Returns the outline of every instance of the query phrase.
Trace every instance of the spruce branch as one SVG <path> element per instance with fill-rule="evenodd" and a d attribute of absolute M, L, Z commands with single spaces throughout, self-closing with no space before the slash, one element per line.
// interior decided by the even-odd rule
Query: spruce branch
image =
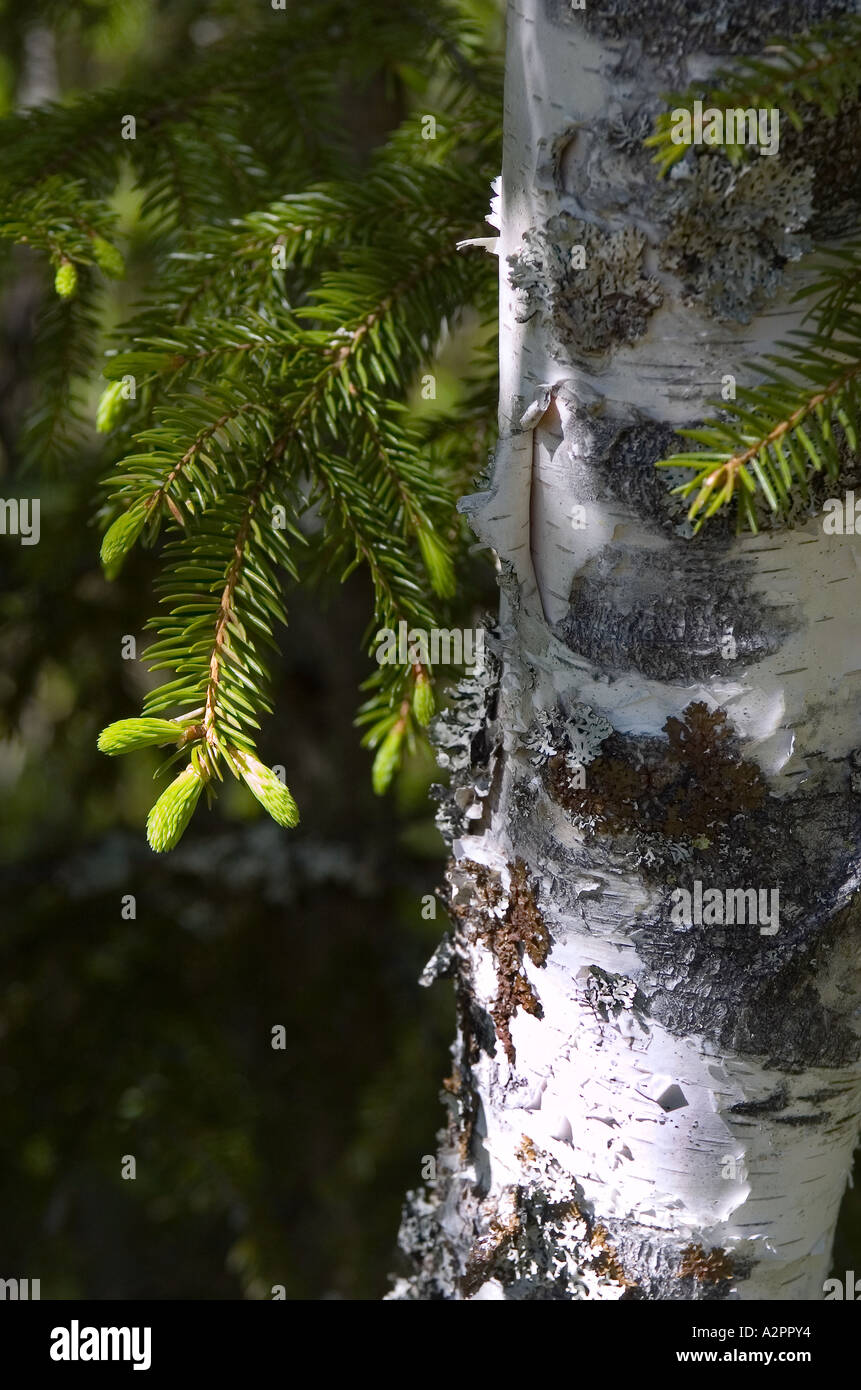
<path fill-rule="evenodd" d="M 145 660 L 168 679 L 145 697 L 142 723 L 151 731 L 106 735 L 104 749 L 183 730 L 170 764 L 190 750 L 189 775 L 164 793 L 166 810 L 152 813 L 150 841 L 159 850 L 175 844 L 204 786 L 210 798 L 225 769 L 242 780 L 282 826 L 295 825 L 298 813 L 288 790 L 257 758 L 255 746 L 262 717 L 271 711 L 269 661 L 285 612 L 286 585 L 320 583 L 364 567 L 374 595 L 367 642 L 380 627 L 437 627 L 454 589 L 454 558 L 462 526 L 453 509 L 455 428 L 432 435 L 407 404 L 419 372 L 434 363 L 440 341 L 470 304 L 486 310 L 494 292 L 492 264 L 457 252 L 457 243 L 482 220 L 499 154 L 497 73 L 491 63 L 480 74 L 459 62 L 450 46 L 450 106 L 431 145 L 422 141 L 419 117 L 406 120 L 359 177 L 350 171 L 287 194 L 233 218 L 200 219 L 183 235 L 170 223 L 181 179 L 147 155 L 145 216 L 162 237 L 163 259 L 144 305 L 125 326 L 103 372 L 109 383 L 99 406 L 99 424 L 118 454 L 103 550 L 107 572 L 115 574 L 133 544 L 153 544 L 164 528 L 160 610 Z M 359 718 L 365 743 L 378 751 L 372 781 L 380 790 L 433 714 L 432 670 L 409 660 L 376 668 Z M 455 8 L 434 3 L 391 22 L 433 29 L 429 44 L 442 42 L 438 19 Z M 172 140 L 184 140 L 182 120 L 172 125 Z M 244 165 L 234 162 L 231 176 L 241 183 Z M 123 392 L 128 378 L 136 384 L 131 400 Z M 192 135 L 182 157 L 193 159 Z"/>
<path fill-rule="evenodd" d="M 833 478 L 840 473 L 840 436 L 856 451 L 861 411 L 861 356 L 840 366 L 836 352 L 831 358 L 771 359 L 770 380 L 755 390 L 739 390 L 742 405 L 731 411 L 729 421 L 713 421 L 703 428 L 679 430 L 678 434 L 707 445 L 704 451 L 677 454 L 659 462 L 658 467 L 685 467 L 694 470 L 694 476 L 674 490 L 684 497 L 694 496 L 687 516 L 697 531 L 705 520 L 736 498 L 738 505 L 738 522 L 757 532 L 758 524 L 753 500 L 759 488 L 773 513 L 788 513 L 795 489 L 807 498 L 810 473 L 824 470 Z M 817 339 L 805 341 L 812 353 Z M 798 342 L 784 345 L 799 348 Z"/>

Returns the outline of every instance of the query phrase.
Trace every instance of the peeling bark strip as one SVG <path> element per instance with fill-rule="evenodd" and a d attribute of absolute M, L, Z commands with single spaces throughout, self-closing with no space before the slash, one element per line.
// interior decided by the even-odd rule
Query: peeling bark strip
<path fill-rule="evenodd" d="M 426 973 L 454 974 L 459 1026 L 436 1184 L 408 1200 L 400 1239 L 411 1268 L 390 1296 L 411 1299 L 821 1299 L 834 1228 L 857 1134 L 860 1101 L 858 887 L 861 850 L 861 607 L 855 538 L 827 535 L 815 519 L 737 540 L 721 522 L 695 541 L 653 462 L 673 447 L 673 427 L 700 421 L 727 376 L 752 381 L 745 363 L 774 348 L 800 318 L 790 299 L 805 273 L 798 260 L 823 228 L 858 226 L 859 188 L 819 176 L 825 150 L 847 147 L 843 119 L 781 138 L 779 154 L 731 170 L 716 150 L 691 150 L 675 177 L 658 184 L 641 141 L 665 91 L 706 79 L 721 59 L 848 8 L 837 0 L 719 1 L 692 14 L 683 0 L 605 0 L 578 11 L 563 0 L 511 0 L 500 254 L 502 327 L 500 439 L 488 490 L 461 503 L 479 537 L 500 556 L 500 622 L 488 630 L 486 671 L 465 681 L 435 731 L 450 787 L 440 792 L 439 822 L 452 847 L 447 890 L 453 929 Z M 735 904 L 780 903 L 776 931 L 765 935 Z"/>

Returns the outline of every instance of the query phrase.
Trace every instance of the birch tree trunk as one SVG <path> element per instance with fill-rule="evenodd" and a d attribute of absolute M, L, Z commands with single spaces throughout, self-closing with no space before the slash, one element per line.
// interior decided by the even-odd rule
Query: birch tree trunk
<path fill-rule="evenodd" d="M 861 836 L 859 552 L 855 538 L 825 535 L 819 516 L 741 539 L 720 519 L 694 540 L 655 460 L 681 447 L 673 429 L 711 414 L 705 401 L 756 379 L 745 363 L 772 349 L 800 319 L 791 300 L 811 241 L 845 233 L 857 211 L 843 171 L 856 167 L 852 122 L 780 131 L 780 150 L 734 171 L 720 149 L 689 156 L 678 176 L 659 182 L 641 144 L 665 90 L 681 90 L 735 53 L 748 53 L 848 5 L 721 0 L 702 10 L 678 0 L 573 6 L 566 0 L 512 0 L 509 11 L 504 163 L 500 203 L 501 355 L 500 439 L 487 489 L 462 503 L 477 534 L 498 555 L 502 601 L 484 673 L 463 683 L 452 711 L 436 724 L 442 764 L 452 771 L 439 816 L 451 844 L 447 902 L 453 926 L 425 975 L 453 974 L 460 1021 L 436 1180 L 408 1198 L 400 1239 L 413 1268 L 389 1296 L 408 1299 L 821 1299 L 859 1117 L 857 906 Z"/>

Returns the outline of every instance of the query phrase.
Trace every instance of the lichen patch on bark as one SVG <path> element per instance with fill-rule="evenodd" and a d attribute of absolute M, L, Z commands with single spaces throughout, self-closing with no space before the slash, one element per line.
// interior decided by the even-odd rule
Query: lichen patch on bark
<path fill-rule="evenodd" d="M 734 1272 L 733 1261 L 724 1249 L 714 1248 L 706 1252 L 701 1245 L 691 1244 L 682 1251 L 679 1273 L 680 1278 L 691 1277 L 702 1283 L 716 1284 L 733 1278 Z"/>
<path fill-rule="evenodd" d="M 812 214 L 813 167 L 798 161 L 787 162 L 777 157 L 755 158 L 735 168 L 723 154 L 706 153 L 685 161 L 686 178 L 678 179 L 675 192 L 668 204 L 669 232 L 661 246 L 661 263 L 680 277 L 690 303 L 700 303 L 718 318 L 746 323 L 774 296 L 783 280 L 784 266 L 811 249 L 811 238 L 801 235 Z"/>
<path fill-rule="evenodd" d="M 516 1053 L 511 1034 L 511 1021 L 519 1008 L 536 1017 L 541 1017 L 540 1000 L 524 969 L 524 955 L 538 967 L 545 965 L 551 943 L 550 936 L 537 905 L 526 867 L 521 859 L 510 865 L 510 883 L 507 889 L 498 875 L 484 865 L 462 860 L 458 867 L 458 892 L 452 899 L 451 908 L 469 939 L 483 943 L 492 953 L 499 991 L 490 1010 L 497 1035 L 510 1062 L 514 1065 Z M 467 896 L 463 890 L 468 882 L 472 891 Z"/>
<path fill-rule="evenodd" d="M 612 232 L 564 212 L 549 219 L 544 226 L 525 232 L 521 250 L 508 258 L 512 285 L 523 293 L 522 319 L 538 313 L 553 335 L 563 361 L 573 350 L 601 354 L 615 344 L 634 341 L 645 333 L 652 313 L 664 300 L 660 283 L 642 269 L 647 240 L 642 232 L 631 226 Z"/>
<path fill-rule="evenodd" d="M 704 702 L 691 702 L 680 719 L 672 717 L 664 725 L 667 741 L 613 735 L 603 746 L 601 755 L 589 765 L 587 784 L 581 788 L 573 786 L 564 759 L 558 753 L 546 764 L 545 785 L 550 795 L 574 817 L 586 822 L 599 832 L 651 834 L 671 839 L 704 837 L 730 824 L 737 815 L 760 808 L 768 790 L 758 767 L 742 759 L 724 710 L 710 710 Z"/>

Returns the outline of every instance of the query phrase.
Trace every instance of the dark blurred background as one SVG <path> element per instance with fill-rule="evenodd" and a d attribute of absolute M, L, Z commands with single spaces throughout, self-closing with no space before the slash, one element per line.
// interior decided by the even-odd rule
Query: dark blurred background
<path fill-rule="evenodd" d="M 276 712 L 265 728 L 260 755 L 283 766 L 304 816 L 297 832 L 281 832 L 238 783 L 196 816 L 178 851 L 158 858 L 143 835 L 158 756 L 106 760 L 95 749 L 103 725 L 136 712 L 150 678 L 141 662 L 122 659 L 124 636 L 145 647 L 144 624 L 153 611 L 153 555 L 136 553 L 114 585 L 101 577 L 94 515 L 106 459 L 96 434 L 85 433 L 74 467 L 33 477 L 18 448 L 23 419 L 38 390 L 39 303 L 49 285 L 27 252 L 4 252 L 0 324 L 0 494 L 41 496 L 42 537 L 37 547 L 2 538 L 0 605 L 0 1278 L 40 1278 L 42 1298 L 261 1298 L 283 1284 L 288 1298 L 380 1298 L 392 1267 L 403 1191 L 418 1184 L 443 1116 L 438 1094 L 455 1022 L 450 988 L 421 989 L 416 982 L 444 927 L 443 914 L 423 918 L 421 901 L 441 880 L 444 847 L 434 827 L 428 788 L 439 776 L 428 753 L 414 755 L 386 800 L 370 793 L 370 758 L 353 727 L 358 685 L 369 673 L 362 640 L 371 605 L 361 577 L 320 598 L 294 592 L 275 683 Z M 256 4 L 199 5 L 181 0 L 89 0 L 78 3 L 0 3 L 0 113 L 124 80 L 161 53 L 166 61 L 211 41 L 220 20 L 240 25 Z M 409 100 L 397 72 L 360 88 L 349 115 L 360 156 L 399 122 Z M 467 323 L 451 346 L 437 382 L 440 407 L 454 401 L 476 331 Z M 146 281 L 146 256 L 131 256 L 132 275 L 102 303 L 104 339 Z M 859 1203 L 845 1202 L 835 1268 L 861 1259 Z M 476 564 L 464 597 L 464 620 L 494 603 L 493 577 Z M 497 46 L 502 33 L 496 0 L 475 0 L 474 14 Z M 134 248 L 134 199 L 119 210 Z M 100 383 L 84 384 L 93 419 Z M 135 1157 L 136 1178 L 122 1177 L 125 1157 Z M 270 1045 L 280 1024 L 286 1046 Z"/>

